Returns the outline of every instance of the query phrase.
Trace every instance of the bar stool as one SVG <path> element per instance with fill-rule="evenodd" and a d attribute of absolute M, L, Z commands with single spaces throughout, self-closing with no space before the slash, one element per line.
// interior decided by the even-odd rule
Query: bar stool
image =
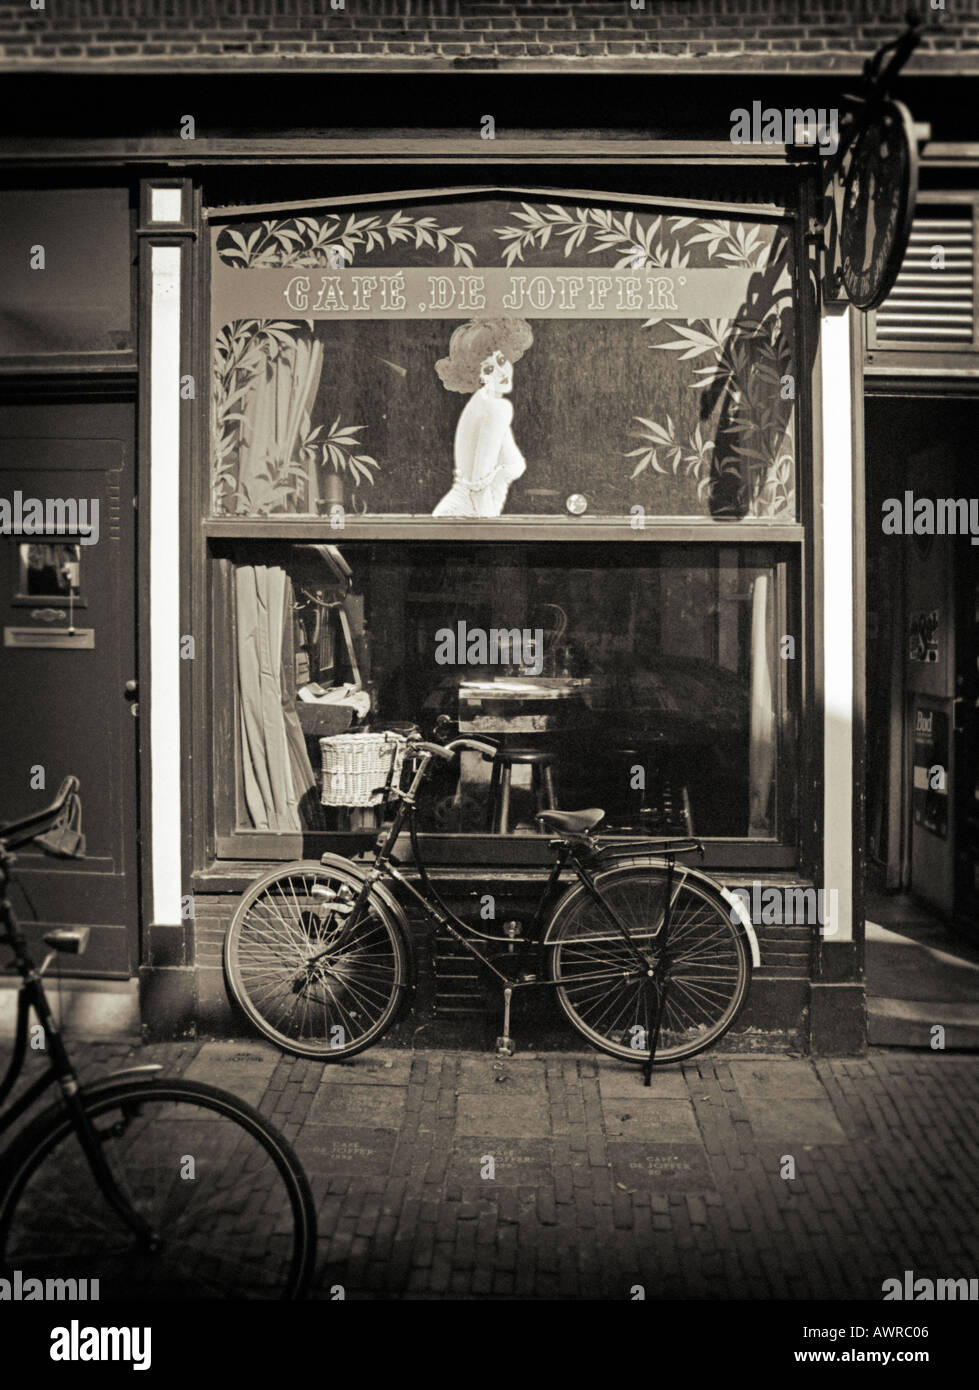
<path fill-rule="evenodd" d="M 693 834 L 693 820 L 689 793 L 684 776 L 672 769 L 664 756 L 661 740 L 638 740 L 628 745 L 618 745 L 613 750 L 613 761 L 626 785 L 626 825 L 652 834 Z M 632 767 L 641 766 L 645 772 L 643 789 L 632 787 Z"/>
<path fill-rule="evenodd" d="M 489 793 L 486 827 L 490 833 L 507 834 L 510 829 L 509 821 L 512 771 L 514 765 L 529 765 L 531 769 L 531 783 L 537 810 L 558 810 L 552 771 L 556 759 L 553 753 L 528 747 L 501 748 L 494 756 Z"/>

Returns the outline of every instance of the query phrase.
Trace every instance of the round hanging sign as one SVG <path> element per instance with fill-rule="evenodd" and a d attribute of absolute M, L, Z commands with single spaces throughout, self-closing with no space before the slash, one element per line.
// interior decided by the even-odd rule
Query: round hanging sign
<path fill-rule="evenodd" d="M 918 153 L 910 113 L 901 102 L 887 101 L 879 118 L 858 137 L 846 182 L 840 244 L 843 283 L 850 301 L 864 311 L 878 307 L 890 291 L 899 271 L 908 242 L 917 193 Z"/>

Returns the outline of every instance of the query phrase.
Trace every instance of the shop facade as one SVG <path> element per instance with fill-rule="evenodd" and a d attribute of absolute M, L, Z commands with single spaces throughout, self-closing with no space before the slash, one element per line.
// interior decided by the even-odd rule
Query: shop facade
<path fill-rule="evenodd" d="M 228 116 L 220 138 L 186 141 L 151 113 L 145 138 L 76 145 L 69 169 L 62 137 L 7 160 L 4 176 L 13 253 L 44 217 L 49 301 L 10 276 L 1 421 L 10 492 L 100 499 L 101 540 L 71 553 L 81 578 L 59 590 L 59 554 L 12 548 L 8 628 L 90 631 L 76 652 L 27 639 L 3 652 L 19 702 L 5 717 L 37 730 L 37 691 L 63 704 L 57 740 L 20 743 L 6 798 L 18 809 L 34 766 L 79 774 L 94 855 L 80 869 L 24 864 L 44 922 L 87 915 L 94 943 L 79 979 L 132 994 L 149 1035 L 236 1030 L 221 967 L 222 942 L 238 897 L 264 868 L 326 852 L 366 855 L 377 833 L 371 817 L 320 804 L 318 738 L 351 730 L 453 727 L 490 733 L 525 756 L 507 770 L 508 795 L 476 758 L 435 782 L 421 815 L 425 854 L 450 901 L 475 916 L 489 894 L 499 916 L 517 915 L 549 853 L 531 818 L 543 798 L 565 808 L 604 805 L 610 834 L 691 833 L 704 841 L 708 871 L 747 898 L 763 957 L 734 1045 L 849 1052 L 863 1047 L 862 918 L 864 763 L 864 319 L 821 298 L 822 170 L 818 150 L 730 140 L 731 85 L 709 82 L 682 102 L 673 137 L 637 134 L 632 96 L 599 76 L 505 142 L 434 118 L 443 96 L 413 77 L 420 134 L 380 127 L 366 114 L 342 136 L 298 127 L 294 93 L 260 137 Z M 421 1006 L 453 1012 L 437 961 Z M 492 111 L 488 78 L 466 95 Z M 371 110 L 363 76 L 357 110 Z"/>

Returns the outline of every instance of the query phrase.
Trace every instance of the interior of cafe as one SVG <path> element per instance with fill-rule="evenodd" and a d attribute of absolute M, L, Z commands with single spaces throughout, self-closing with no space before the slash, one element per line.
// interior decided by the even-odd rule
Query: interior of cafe
<path fill-rule="evenodd" d="M 287 637 L 281 675 L 282 700 L 270 714 L 301 726 L 306 762 L 296 743 L 299 823 L 304 830 L 351 830 L 358 813 L 319 804 L 320 740 L 349 732 L 434 730 L 493 735 L 501 748 L 492 766 L 472 752 L 431 779 L 419 812 L 423 830 L 524 835 L 541 833 L 532 816 L 539 809 L 601 804 L 610 830 L 766 838 L 793 814 L 791 779 L 778 775 L 790 752 L 791 729 L 774 699 L 778 689 L 772 595 L 777 569 L 771 548 L 619 548 L 611 562 L 606 545 L 355 543 L 341 545 L 295 545 L 284 568 L 291 640 Z M 529 652 L 516 642 L 486 654 L 467 646 L 448 664 L 439 634 L 467 632 L 534 634 Z M 272 776 L 251 766 L 252 750 L 244 749 L 247 821 L 258 828 L 275 822 L 276 806 L 254 798 Z M 239 611 L 237 672 L 242 701 L 260 674 L 247 663 L 254 635 Z M 260 571 L 243 545 L 238 552 L 239 602 L 244 602 L 245 576 Z"/>

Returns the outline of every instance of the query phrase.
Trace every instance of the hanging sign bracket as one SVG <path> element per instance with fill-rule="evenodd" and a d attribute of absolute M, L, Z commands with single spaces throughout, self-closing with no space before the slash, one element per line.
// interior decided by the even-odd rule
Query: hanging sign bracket
<path fill-rule="evenodd" d="M 840 121 L 838 147 L 822 161 L 822 215 L 810 224 L 811 239 L 823 243 L 823 300 L 827 306 L 851 303 L 865 311 L 875 308 L 886 298 L 896 278 L 907 247 L 917 195 L 919 150 L 930 137 L 930 126 L 914 122 L 905 105 L 891 98 L 891 90 L 902 68 L 921 41 L 921 18 L 909 11 L 906 30 L 865 61 L 859 92 L 843 97 L 848 106 Z"/>

